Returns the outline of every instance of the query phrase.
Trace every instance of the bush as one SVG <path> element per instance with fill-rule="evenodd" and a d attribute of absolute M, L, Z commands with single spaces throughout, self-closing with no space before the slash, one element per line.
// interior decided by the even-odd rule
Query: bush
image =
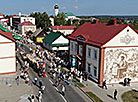
<path fill-rule="evenodd" d="M 103 102 L 101 99 L 91 92 L 85 92 L 93 99 L 94 99 L 95 102 Z"/>

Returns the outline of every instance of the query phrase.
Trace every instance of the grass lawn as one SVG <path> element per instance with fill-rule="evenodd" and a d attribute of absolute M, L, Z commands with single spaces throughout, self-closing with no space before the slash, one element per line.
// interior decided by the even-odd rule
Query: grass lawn
<path fill-rule="evenodd" d="M 123 93 L 121 97 L 122 97 L 123 102 L 138 102 L 138 92 L 133 91 L 130 91 Z"/>
<path fill-rule="evenodd" d="M 85 87 L 84 85 L 77 81 L 76 84 L 80 87 L 82 88 Z"/>
<path fill-rule="evenodd" d="M 93 99 L 94 99 L 95 102 L 103 102 L 101 99 L 91 92 L 85 92 Z"/>

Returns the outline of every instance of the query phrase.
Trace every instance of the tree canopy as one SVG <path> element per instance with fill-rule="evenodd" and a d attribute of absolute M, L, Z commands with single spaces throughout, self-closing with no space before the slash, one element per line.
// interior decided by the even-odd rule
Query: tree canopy
<path fill-rule="evenodd" d="M 51 22 L 47 13 L 45 12 L 42 13 L 38 12 L 34 12 L 36 13 L 31 13 L 30 16 L 35 18 L 37 28 L 38 28 L 42 27 L 41 28 L 45 30 L 43 31 L 49 31 L 49 29 L 51 26 Z"/>
<path fill-rule="evenodd" d="M 54 17 L 54 25 L 58 26 L 63 25 L 67 24 L 66 23 L 65 17 L 64 13 L 59 13 L 58 15 Z"/>

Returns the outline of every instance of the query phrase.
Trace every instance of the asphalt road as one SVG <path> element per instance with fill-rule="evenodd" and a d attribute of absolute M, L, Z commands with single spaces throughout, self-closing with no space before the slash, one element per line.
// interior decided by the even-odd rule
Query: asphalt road
<path fill-rule="evenodd" d="M 35 77 L 39 78 L 43 81 L 43 85 L 44 84 L 46 88 L 45 87 L 44 93 L 42 97 L 42 102 L 90 102 L 90 101 L 86 95 L 79 91 L 81 90 L 77 89 L 77 87 L 71 86 L 70 85 L 66 85 L 65 96 L 62 95 L 58 92 L 62 90 L 61 89 L 60 87 L 58 88 L 56 88 L 56 87 L 52 85 L 55 81 L 55 80 L 50 78 L 49 76 L 44 78 L 42 78 L 38 77 L 37 73 L 33 71 L 32 67 L 30 70 L 29 68 L 29 73 L 31 74 L 31 78 L 35 78 Z M 29 48 L 25 46 L 23 46 L 22 49 L 24 50 L 28 53 L 30 53 Z"/>

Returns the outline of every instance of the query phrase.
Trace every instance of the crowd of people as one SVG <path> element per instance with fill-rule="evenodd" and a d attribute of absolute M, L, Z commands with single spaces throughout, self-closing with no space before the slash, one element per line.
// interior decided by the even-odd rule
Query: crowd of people
<path fill-rule="evenodd" d="M 45 65 L 47 66 L 42 66 L 38 64 L 34 63 L 27 58 L 27 53 L 21 52 L 22 58 L 24 62 L 23 66 L 22 64 L 20 71 L 21 69 L 20 77 L 25 80 L 25 81 L 28 85 L 30 81 L 29 74 L 28 70 L 30 67 L 37 72 L 40 77 L 45 75 L 47 73 L 43 73 L 47 70 L 49 75 L 51 79 L 55 80 L 54 86 L 58 88 L 59 87 L 61 87 L 61 91 L 60 92 L 64 97 L 65 93 L 66 85 L 76 85 L 76 80 L 78 76 L 79 78 L 79 80 L 81 84 L 83 80 L 86 81 L 87 81 L 88 77 L 88 74 L 76 69 L 77 68 L 72 67 L 71 66 L 67 72 L 64 68 L 63 69 L 65 62 L 64 64 L 64 60 L 58 57 L 56 52 L 51 52 L 47 50 L 44 50 L 41 46 L 37 46 L 32 42 L 28 42 L 29 37 L 23 37 L 24 40 L 18 41 L 17 42 L 21 47 L 25 44 L 28 44 L 32 46 L 35 46 L 35 48 L 31 47 L 29 48 L 30 52 L 30 54 L 34 54 L 33 55 L 38 57 L 42 60 L 41 61 L 45 62 Z M 42 96 L 42 95 L 44 92 L 45 87 L 40 79 L 39 82 L 37 78 L 35 78 L 32 81 L 34 85 L 39 86 L 40 89 L 39 90 L 37 97 L 39 102 L 41 102 Z M 107 88 L 106 83 L 106 79 L 103 83 L 102 88 L 108 89 Z M 32 102 L 34 102 L 34 96 L 32 93 L 30 97 L 31 101 Z M 114 93 L 114 98 L 116 99 L 117 94 L 117 90 L 115 90 Z"/>

